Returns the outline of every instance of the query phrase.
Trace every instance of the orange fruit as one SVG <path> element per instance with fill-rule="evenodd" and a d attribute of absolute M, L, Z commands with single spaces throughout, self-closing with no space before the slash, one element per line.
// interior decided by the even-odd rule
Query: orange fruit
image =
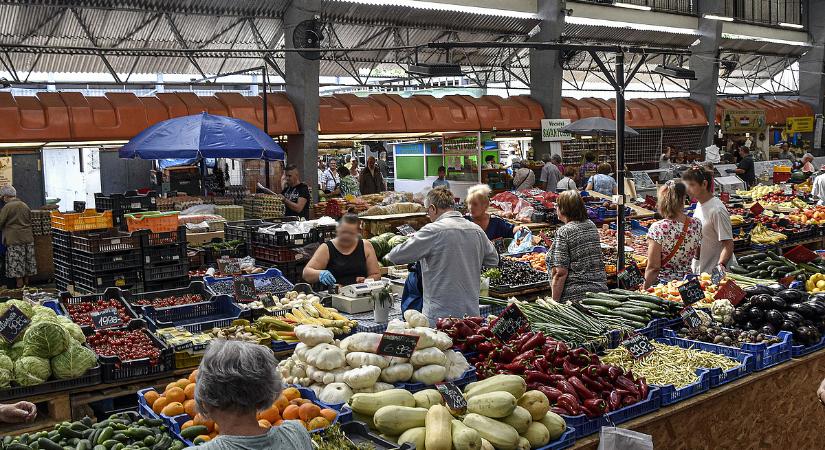
<path fill-rule="evenodd" d="M 190 381 L 187 379 L 189 378 L 183 378 L 173 383 L 181 389 L 183 389 L 188 385 L 190 384 Z"/>
<path fill-rule="evenodd" d="M 334 421 L 337 416 L 338 412 L 334 410 L 329 408 L 325 408 L 320 410 L 320 413 L 321 417 L 325 418 L 330 424 Z"/>
<path fill-rule="evenodd" d="M 289 403 L 293 405 L 300 406 L 307 403 L 311 403 L 311 401 L 306 399 L 301 398 L 297 398 L 297 399 L 290 400 L 290 402 Z"/>
<path fill-rule="evenodd" d="M 166 406 L 162 409 L 161 414 L 172 417 L 179 415 L 184 413 L 184 407 L 182 403 L 178 402 L 171 402 Z"/>
<path fill-rule="evenodd" d="M 287 388 L 282 391 L 282 395 L 288 399 L 286 400 L 292 400 L 301 398 L 301 396 L 300 392 L 297 388 L 293 387 L 288 387 L 290 388 Z"/>
<path fill-rule="evenodd" d="M 152 410 L 157 414 L 160 414 L 163 409 L 171 402 L 168 398 L 162 396 L 155 400 L 155 401 L 152 406 Z"/>
<path fill-rule="evenodd" d="M 307 428 L 310 431 L 321 429 L 328 427 L 330 423 L 326 418 L 322 417 L 315 417 L 309 421 Z"/>
<path fill-rule="evenodd" d="M 181 425 L 181 430 L 184 430 L 192 426 L 194 426 L 194 421 L 192 420 L 187 421 Z"/>
<path fill-rule="evenodd" d="M 186 396 L 183 389 L 179 387 L 172 387 L 165 393 L 165 397 L 169 399 L 170 402 L 177 402 L 181 403 L 185 401 L 187 397 Z"/>
<path fill-rule="evenodd" d="M 198 369 L 195 369 L 188 377 L 188 381 L 192 383 L 195 383 L 197 379 L 198 371 Z"/>
<path fill-rule="evenodd" d="M 299 417 L 304 421 L 308 422 L 320 415 L 320 407 L 310 402 L 302 405 L 299 408 Z"/>
<path fill-rule="evenodd" d="M 186 399 L 194 399 L 195 397 L 195 389 L 196 385 L 194 383 L 190 383 L 183 389 L 185 396 Z"/>
<path fill-rule="evenodd" d="M 277 421 L 273 423 L 273 427 L 281 425 L 283 423 L 283 419 L 281 419 L 277 420 Z"/>
<path fill-rule="evenodd" d="M 258 419 L 266 420 L 271 423 L 273 423 L 282 417 L 280 417 L 280 412 L 277 407 L 273 406 L 263 411 L 258 414 Z"/>
<path fill-rule="evenodd" d="M 195 400 L 191 399 L 187 400 L 183 403 L 185 413 L 189 415 L 190 417 L 194 417 L 197 413 Z"/>
<path fill-rule="evenodd" d="M 211 441 L 211 436 L 207 435 L 200 435 L 195 438 L 195 439 L 200 441 L 207 442 Z"/>
<path fill-rule="evenodd" d="M 214 421 L 206 419 L 206 418 L 199 413 L 194 416 L 193 420 L 195 425 L 202 425 L 206 427 L 207 429 L 212 430 L 214 429 L 215 425 Z"/>
<path fill-rule="evenodd" d="M 263 419 L 259 419 L 258 422 L 259 426 L 262 428 L 268 429 L 272 427 L 272 424 L 268 421 Z"/>
<path fill-rule="evenodd" d="M 144 398 L 148 406 L 151 408 L 155 401 L 160 397 L 159 393 L 153 390 L 149 391 L 148 391 L 144 394 Z"/>
<path fill-rule="evenodd" d="M 273 406 L 277 407 L 280 412 L 284 412 L 282 411 L 290 404 L 288 399 L 282 395 L 281 395 L 275 401 Z"/>
<path fill-rule="evenodd" d="M 296 405 L 288 405 L 284 410 L 282 414 L 282 418 L 286 420 L 296 420 L 300 418 L 299 411 L 299 407 Z"/>
<path fill-rule="evenodd" d="M 300 424 L 306 429 L 309 430 L 308 425 L 305 421 L 301 420 L 299 420 Z"/>

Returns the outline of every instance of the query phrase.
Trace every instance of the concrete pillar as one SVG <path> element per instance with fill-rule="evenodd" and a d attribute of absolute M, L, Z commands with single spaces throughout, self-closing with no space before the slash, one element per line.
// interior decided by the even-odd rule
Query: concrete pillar
<path fill-rule="evenodd" d="M 559 58 L 559 51 L 537 50 L 529 50 L 530 66 L 530 87 L 531 97 L 537 101 L 543 108 L 545 118 L 560 118 L 560 114 L 562 94 L 562 81 L 563 73 Z M 551 42 L 558 41 L 563 32 L 565 19 L 565 0 L 537 0 L 538 15 L 541 19 L 540 31 L 529 40 L 538 42 Z M 532 142 L 536 160 L 543 154 L 550 151 L 550 143 L 542 142 L 540 136 Z"/>
<path fill-rule="evenodd" d="M 306 59 L 296 52 L 285 52 L 285 71 L 286 93 L 294 108 L 301 134 L 290 136 L 287 146 L 287 163 L 297 165 L 303 182 L 307 184 L 313 193 L 313 200 L 317 201 L 318 122 L 319 118 L 319 61 Z M 313 19 L 320 12 L 320 0 L 303 0 L 299 2 L 293 1 L 285 12 L 283 20 L 286 46 L 291 47 L 293 31 L 300 22 Z"/>
<path fill-rule="evenodd" d="M 811 105 L 815 115 L 825 113 L 825 107 L 823 103 L 825 95 L 825 76 L 823 72 L 825 68 L 825 8 L 808 8 L 808 28 L 812 46 L 799 60 L 799 82 L 800 100 Z M 807 133 L 803 138 L 809 140 L 813 145 L 813 133 Z M 815 149 L 817 155 L 822 155 L 822 148 Z"/>
<path fill-rule="evenodd" d="M 719 62 L 721 37 L 723 22 L 718 20 L 705 19 L 702 15 L 711 14 L 720 16 L 724 15 L 724 7 L 723 0 L 698 0 L 699 20 L 698 30 L 700 35 L 698 44 L 693 46 L 689 62 L 690 69 L 695 71 L 697 80 L 690 80 L 690 99 L 695 101 L 703 107 L 708 121 L 708 130 L 704 136 L 703 147 L 711 145 L 713 141 L 717 94 L 717 90 L 719 82 Z"/>

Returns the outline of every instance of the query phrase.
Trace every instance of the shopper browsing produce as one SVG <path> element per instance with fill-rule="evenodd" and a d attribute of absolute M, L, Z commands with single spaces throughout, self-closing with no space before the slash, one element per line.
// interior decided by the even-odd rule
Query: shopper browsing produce
<path fill-rule="evenodd" d="M 0 230 L 2 231 L 3 243 L 6 247 L 5 258 L 5 269 L 7 278 L 15 278 L 18 289 L 28 284 L 28 278 L 37 274 L 37 263 L 35 257 L 34 239 L 31 220 L 31 212 L 28 206 L 17 197 L 16 189 L 10 185 L 0 186 L 0 194 L 5 204 L 0 211 Z"/>
<path fill-rule="evenodd" d="M 436 188 L 428 193 L 424 203 L 431 223 L 424 226 L 404 243 L 394 248 L 386 257 L 395 264 L 406 264 L 421 260 L 424 294 L 423 314 L 431 318 L 479 314 L 478 298 L 480 290 L 480 275 L 482 266 L 498 266 L 498 254 L 479 226 L 465 219 L 455 208 L 454 196 L 451 191 L 443 188 Z"/>
<path fill-rule="evenodd" d="M 648 245 L 647 256 L 648 260 L 645 272 L 645 288 L 664 282 L 681 279 L 687 274 L 691 274 L 691 265 L 694 259 L 698 259 L 702 237 L 702 225 L 698 219 L 688 217 L 684 212 L 684 205 L 686 194 L 686 187 L 682 182 L 670 180 L 658 189 L 657 208 L 663 219 L 651 225 L 647 235 Z"/>
<path fill-rule="evenodd" d="M 319 184 L 324 193 L 329 194 L 333 193 L 337 189 L 341 179 L 339 173 L 336 159 L 330 159 L 327 167 L 319 176 Z"/>
<path fill-rule="evenodd" d="M 31 422 L 36 418 L 37 412 L 36 405 L 26 401 L 20 401 L 13 404 L 0 404 L 0 423 L 9 423 L 14 424 L 18 423 Z"/>
<path fill-rule="evenodd" d="M 550 251 L 547 255 L 547 265 L 550 269 L 552 293 L 553 300 L 577 300 L 583 298 L 586 292 L 607 292 L 606 277 L 598 230 L 595 225 L 588 217 L 584 202 L 577 191 L 562 191 L 557 200 L 556 207 L 559 219 L 565 224 L 558 229 Z"/>
<path fill-rule="evenodd" d="M 480 227 L 485 233 L 488 239 L 492 240 L 504 238 L 513 238 L 514 234 L 520 227 L 515 227 L 504 219 L 491 215 L 487 212 L 490 205 L 490 199 L 491 189 L 486 183 L 469 187 L 466 199 L 469 214 L 466 218 Z"/>
<path fill-rule="evenodd" d="M 381 277 L 378 262 L 374 248 L 370 242 L 360 237 L 360 220 L 355 214 L 347 213 L 339 220 L 336 238 L 320 245 L 303 271 L 303 279 L 314 284 L 318 282 L 328 286 L 336 284 L 347 285 L 363 282 L 367 277 L 379 281 Z"/>
<path fill-rule="evenodd" d="M 811 153 L 805 153 L 802 159 L 803 165 L 801 170 L 806 176 L 810 176 L 815 170 L 813 163 L 814 157 Z"/>
<path fill-rule="evenodd" d="M 517 161 L 512 164 L 513 174 L 513 190 L 519 191 L 517 190 L 529 189 L 533 187 L 535 183 L 535 174 L 532 169 L 523 166 L 521 161 Z"/>
<path fill-rule="evenodd" d="M 198 371 L 195 396 L 198 412 L 215 422 L 221 433 L 213 440 L 197 447 L 202 450 L 225 450 L 242 448 L 247 450 L 270 449 L 311 450 L 312 446 L 308 432 L 298 421 L 283 421 L 280 426 L 265 429 L 260 426 L 256 417 L 257 413 L 270 407 L 282 391 L 283 382 L 277 370 L 277 361 L 269 348 L 255 344 L 217 339 L 211 342 L 200 364 Z"/>
<path fill-rule="evenodd" d="M 748 147 L 743 146 L 739 148 L 738 153 L 741 159 L 737 164 L 737 169 L 727 169 L 726 172 L 730 173 L 734 173 L 740 176 L 747 186 L 749 188 L 753 187 L 756 183 L 755 168 L 753 158 Z"/>
<path fill-rule="evenodd" d="M 349 170 L 344 166 L 338 167 L 338 174 L 340 178 L 340 182 L 338 186 L 338 193 L 343 197 L 350 195 L 357 197 L 361 197 L 358 180 L 350 174 Z"/>
<path fill-rule="evenodd" d="M 585 162 L 579 168 L 577 184 L 583 186 L 585 186 L 590 178 L 591 177 L 596 174 L 598 166 L 596 162 L 596 155 L 591 152 L 589 152 L 584 155 Z"/>
<path fill-rule="evenodd" d="M 818 199 L 817 205 L 825 205 L 825 164 L 821 168 L 821 173 L 813 179 L 812 184 L 812 190 L 811 192 L 812 196 Z"/>
<path fill-rule="evenodd" d="M 291 164 L 285 167 L 284 175 L 286 186 L 283 191 L 284 202 L 287 209 L 287 216 L 298 216 L 308 220 L 309 216 L 310 192 L 307 185 L 301 182 L 297 166 Z"/>
<path fill-rule="evenodd" d="M 558 182 L 557 187 L 557 192 L 562 192 L 566 190 L 576 190 L 577 186 L 575 180 L 576 170 L 572 167 L 567 167 L 564 173 L 564 177 Z"/>
<path fill-rule="evenodd" d="M 605 195 L 612 195 L 618 193 L 617 186 L 618 186 L 616 180 L 610 175 L 612 168 L 609 163 L 603 163 L 598 166 L 597 173 L 588 180 L 585 190 L 589 191 L 592 190 Z"/>
<path fill-rule="evenodd" d="M 360 190 L 363 195 L 376 194 L 387 190 L 386 187 L 386 183 L 376 163 L 376 157 L 370 156 L 367 160 L 367 165 L 365 169 L 360 172 L 359 181 Z"/>
<path fill-rule="evenodd" d="M 713 195 L 712 186 L 713 174 L 700 166 L 693 166 L 682 173 L 682 179 L 687 188 L 688 195 L 698 201 L 693 217 L 702 223 L 702 242 L 700 248 L 699 258 L 693 262 L 693 274 L 712 273 L 714 269 L 724 271 L 736 262 L 733 252 L 733 237 L 730 216 L 723 202 Z"/>
<path fill-rule="evenodd" d="M 789 150 L 789 146 L 787 142 L 781 144 L 780 148 L 779 159 L 782 160 L 789 160 L 793 164 L 796 160 L 796 156 Z"/>
<path fill-rule="evenodd" d="M 440 166 L 438 169 L 438 175 L 437 179 L 432 182 L 432 188 L 445 187 L 446 189 L 450 189 L 449 181 L 446 180 L 447 171 L 445 166 Z"/>
<path fill-rule="evenodd" d="M 543 189 L 549 192 L 556 192 L 558 181 L 562 178 L 562 174 L 556 165 L 552 162 L 549 154 L 545 154 L 541 157 L 544 164 L 541 172 L 539 181 L 542 188 Z"/>

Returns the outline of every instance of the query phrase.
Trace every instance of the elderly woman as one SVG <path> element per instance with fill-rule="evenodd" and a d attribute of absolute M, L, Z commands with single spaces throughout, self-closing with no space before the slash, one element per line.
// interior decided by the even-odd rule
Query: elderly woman
<path fill-rule="evenodd" d="M 339 284 L 344 286 L 363 282 L 368 278 L 375 280 L 381 280 L 380 270 L 376 253 L 370 241 L 361 238 L 360 219 L 355 214 L 347 213 L 339 221 L 335 238 L 319 246 L 303 270 L 303 279 L 308 282 L 313 283 L 319 282 L 327 286 Z"/>
<path fill-rule="evenodd" d="M 809 176 L 814 172 L 815 172 L 815 168 L 813 164 L 814 156 L 810 153 L 805 153 L 802 159 L 802 163 L 803 163 L 801 171 Z"/>
<path fill-rule="evenodd" d="M 467 219 L 476 224 L 484 231 L 489 240 L 514 238 L 514 233 L 521 227 L 516 227 L 503 219 L 492 215 L 487 212 L 490 205 L 490 200 L 491 188 L 487 185 L 480 184 L 469 188 L 466 199 L 469 215 L 465 216 Z"/>
<path fill-rule="evenodd" d="M 37 271 L 37 265 L 35 257 L 35 249 L 31 221 L 31 212 L 28 206 L 17 198 L 15 188 L 10 185 L 0 186 L 0 195 L 5 203 L 0 213 L 0 230 L 2 230 L 3 244 L 7 247 L 5 260 L 7 277 L 16 279 L 16 283 L 18 288 L 28 284 L 28 277 L 35 275 Z"/>
<path fill-rule="evenodd" d="M 558 218 L 564 223 L 556 232 L 553 244 L 547 255 L 547 266 L 550 271 L 552 298 L 557 301 L 581 300 L 587 292 L 607 292 L 605 267 L 600 246 L 600 239 L 597 227 L 588 217 L 586 208 L 580 194 L 572 189 L 559 194 L 556 205 Z"/>
<path fill-rule="evenodd" d="M 245 342 L 218 339 L 211 342 L 199 366 L 195 396 L 198 412 L 216 423 L 221 434 L 210 442 L 191 448 L 201 450 L 226 450 L 233 449 L 256 450 L 308 450 L 313 449 L 308 431 L 297 421 L 284 421 L 278 426 L 267 429 L 260 427 L 256 416 L 258 412 L 271 407 L 283 389 L 283 382 L 277 369 L 277 362 L 271 350 L 261 345 Z"/>

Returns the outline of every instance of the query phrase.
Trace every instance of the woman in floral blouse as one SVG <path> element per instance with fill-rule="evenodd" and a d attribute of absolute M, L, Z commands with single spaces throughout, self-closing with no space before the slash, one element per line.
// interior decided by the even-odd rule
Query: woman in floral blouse
<path fill-rule="evenodd" d="M 699 258 L 702 230 L 702 226 L 699 220 L 688 217 L 684 212 L 684 207 L 686 196 L 686 186 L 680 181 L 670 180 L 658 190 L 657 210 L 665 218 L 651 225 L 647 234 L 648 244 L 648 261 L 645 273 L 645 289 L 662 281 L 679 280 L 691 273 L 692 261 Z"/>
<path fill-rule="evenodd" d="M 340 182 L 339 187 L 341 198 L 350 195 L 357 197 L 361 196 L 358 180 L 350 173 L 350 169 L 342 165 L 342 166 L 338 168 L 338 173 L 340 177 Z"/>

